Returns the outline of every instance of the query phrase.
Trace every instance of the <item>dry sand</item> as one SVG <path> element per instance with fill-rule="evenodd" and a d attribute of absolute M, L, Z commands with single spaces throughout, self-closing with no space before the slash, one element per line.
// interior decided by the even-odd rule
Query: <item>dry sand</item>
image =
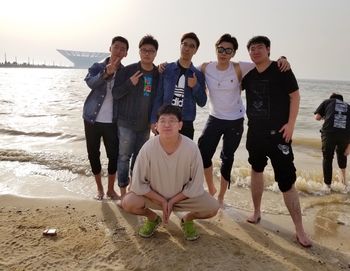
<path fill-rule="evenodd" d="M 93 200 L 81 200 L 65 198 L 59 199 L 46 199 L 26 198 L 4 195 L 0 197 L 0 270 L 195 270 L 318 270 L 350 270 L 350 254 L 341 250 L 341 244 L 326 246 L 316 242 L 311 249 L 306 249 L 297 244 L 291 228 L 285 230 L 279 223 L 292 227 L 289 218 L 281 217 L 274 218 L 265 216 L 259 225 L 251 225 L 245 221 L 245 214 L 236 211 L 232 220 L 226 213 L 221 212 L 213 219 L 195 222 L 202 237 L 195 242 L 185 241 L 179 226 L 179 220 L 174 214 L 169 225 L 160 227 L 154 236 L 148 239 L 143 239 L 137 235 L 137 228 L 142 220 L 134 216 L 127 214 L 118 208 L 113 201 L 98 202 Z M 58 228 L 57 236 L 47 237 L 42 234 L 45 228 Z"/>

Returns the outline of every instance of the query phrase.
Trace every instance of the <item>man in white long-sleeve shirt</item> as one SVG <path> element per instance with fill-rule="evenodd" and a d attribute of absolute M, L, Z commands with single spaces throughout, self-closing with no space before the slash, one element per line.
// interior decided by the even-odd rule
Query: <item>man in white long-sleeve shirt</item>
<path fill-rule="evenodd" d="M 189 211 L 181 220 L 181 225 L 186 240 L 196 240 L 199 236 L 194 226 L 193 219 L 205 219 L 215 216 L 219 208 L 218 202 L 204 190 L 203 184 L 204 178 L 204 173 L 201 155 L 197 146 L 193 141 L 179 133 L 182 127 L 182 121 L 181 112 L 177 107 L 170 105 L 166 105 L 159 110 L 156 126 L 159 136 L 154 137 L 144 144 L 138 155 L 133 172 L 133 181 L 131 187 L 131 192 L 126 195 L 122 201 L 122 206 L 125 211 L 138 215 L 145 216 L 147 219 L 139 231 L 139 235 L 143 237 L 149 237 L 153 235 L 157 227 L 161 224 L 162 220 L 152 209 L 162 210 L 164 223 L 168 222 L 170 215 L 172 211 Z"/>

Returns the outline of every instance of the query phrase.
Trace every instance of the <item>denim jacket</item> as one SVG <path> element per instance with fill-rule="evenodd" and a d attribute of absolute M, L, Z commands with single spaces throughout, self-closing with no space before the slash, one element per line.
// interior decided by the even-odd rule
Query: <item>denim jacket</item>
<path fill-rule="evenodd" d="M 107 82 L 110 78 L 106 80 L 102 77 L 104 73 L 105 68 L 109 61 L 109 57 L 103 61 L 98 63 L 95 63 L 89 68 L 88 73 L 84 79 L 91 90 L 84 103 L 83 112 L 83 119 L 88 122 L 95 123 L 98 114 L 102 106 L 105 97 L 107 92 Z M 117 121 L 116 120 L 117 105 L 114 101 L 113 106 L 113 122 Z M 118 70 L 123 67 L 122 64 Z"/>
<path fill-rule="evenodd" d="M 185 80 L 186 82 L 184 96 L 184 101 L 182 111 L 182 117 L 184 121 L 194 121 L 196 116 L 196 103 L 201 107 L 205 106 L 207 100 L 207 96 L 205 92 L 205 81 L 203 73 L 193 66 L 192 62 L 191 65 L 185 74 Z M 160 76 L 158 91 L 152 111 L 151 119 L 151 123 L 155 123 L 157 118 L 157 113 L 160 107 L 164 104 L 171 104 L 174 96 L 174 92 L 180 73 L 180 68 L 177 61 L 172 63 L 167 64 L 166 68 Z M 187 84 L 187 80 L 189 76 L 190 78 L 194 72 L 197 78 L 197 84 L 191 89 Z"/>

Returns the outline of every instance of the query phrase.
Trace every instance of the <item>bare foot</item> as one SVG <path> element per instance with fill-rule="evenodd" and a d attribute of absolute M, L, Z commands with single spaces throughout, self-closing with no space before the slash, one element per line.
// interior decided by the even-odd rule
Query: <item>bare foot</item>
<path fill-rule="evenodd" d="M 224 199 L 219 197 L 218 196 L 218 200 L 220 208 L 221 209 L 225 209 L 224 203 Z"/>
<path fill-rule="evenodd" d="M 104 192 L 102 191 L 98 191 L 98 192 L 94 197 L 95 200 L 102 201 L 104 196 Z"/>
<path fill-rule="evenodd" d="M 119 208 L 123 209 L 122 204 L 122 202 L 119 198 L 116 202 L 116 204 Z"/>
<path fill-rule="evenodd" d="M 297 232 L 296 237 L 296 239 L 299 244 L 305 248 L 309 248 L 312 247 L 312 242 L 304 232 L 299 234 Z"/>
<path fill-rule="evenodd" d="M 125 187 L 121 187 L 120 190 L 121 194 L 120 198 L 123 198 L 125 195 L 127 191 L 127 188 Z"/>
<path fill-rule="evenodd" d="M 208 191 L 211 196 L 214 196 L 216 194 L 217 190 L 215 187 L 208 187 Z"/>
<path fill-rule="evenodd" d="M 107 191 L 106 195 L 108 195 L 106 196 L 112 200 L 116 200 L 120 199 L 120 196 L 114 191 Z"/>
<path fill-rule="evenodd" d="M 247 220 L 246 221 L 253 224 L 257 224 L 259 223 L 261 219 L 261 215 L 259 214 L 253 214 L 251 217 L 247 218 Z"/>

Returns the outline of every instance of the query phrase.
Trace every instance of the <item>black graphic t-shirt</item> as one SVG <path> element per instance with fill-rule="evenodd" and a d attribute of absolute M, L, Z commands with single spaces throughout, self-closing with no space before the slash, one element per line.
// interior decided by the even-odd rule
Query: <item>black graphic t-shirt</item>
<path fill-rule="evenodd" d="M 154 82 L 152 81 L 154 80 L 153 71 L 148 71 L 142 70 L 143 75 L 140 79 L 142 78 L 143 84 L 143 92 L 139 94 L 140 96 L 137 107 L 140 112 L 145 112 L 139 116 L 139 121 L 142 123 L 148 123 L 149 121 L 149 117 L 150 117 L 148 113 L 149 112 L 152 105 L 152 94 Z"/>
<path fill-rule="evenodd" d="M 186 81 L 185 74 L 187 70 L 187 69 L 178 64 L 179 68 L 180 68 L 180 72 L 177 83 L 175 86 L 173 99 L 172 100 L 172 105 L 176 106 L 182 109 L 184 100 L 185 92 Z"/>
<path fill-rule="evenodd" d="M 328 99 L 322 102 L 319 106 L 314 113 L 316 114 L 320 114 L 323 119 L 324 117 L 324 123 L 322 127 L 322 132 L 333 132 L 350 133 L 350 106 L 346 103 L 338 99 L 332 98 L 333 99 Z"/>
<path fill-rule="evenodd" d="M 242 87 L 246 91 L 248 124 L 249 128 L 260 130 L 279 130 L 283 125 L 287 123 L 289 118 L 290 100 L 289 94 L 298 90 L 298 83 L 292 71 L 280 72 L 276 62 L 274 60 L 267 69 L 260 74 L 256 68 L 250 71 L 242 80 Z"/>

